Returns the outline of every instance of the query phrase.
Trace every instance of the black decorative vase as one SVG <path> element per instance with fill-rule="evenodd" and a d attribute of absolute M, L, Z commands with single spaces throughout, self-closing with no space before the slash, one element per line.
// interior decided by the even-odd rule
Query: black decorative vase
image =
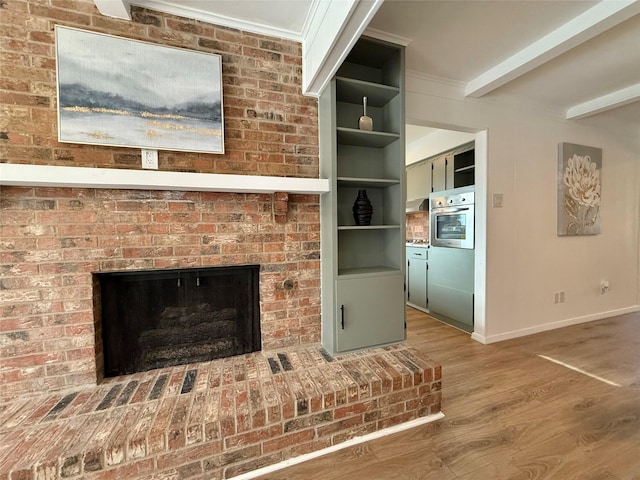
<path fill-rule="evenodd" d="M 358 195 L 355 201 L 352 209 L 355 225 L 360 226 L 366 226 L 370 225 L 372 216 L 373 210 L 371 203 L 367 196 L 366 190 L 359 190 Z"/>

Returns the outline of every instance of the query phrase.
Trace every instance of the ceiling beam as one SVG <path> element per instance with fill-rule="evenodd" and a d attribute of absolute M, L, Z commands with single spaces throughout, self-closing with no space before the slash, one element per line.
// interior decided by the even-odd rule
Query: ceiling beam
<path fill-rule="evenodd" d="M 131 20 L 130 6 L 128 1 L 124 0 L 94 0 L 94 3 L 102 15 L 127 20 Z"/>
<path fill-rule="evenodd" d="M 313 15 L 303 36 L 303 80 L 302 85 L 304 95 L 319 96 L 344 60 L 357 40 L 382 4 L 384 0 L 314 0 L 312 8 Z"/>
<path fill-rule="evenodd" d="M 604 0 L 593 7 L 490 69 L 469 82 L 465 88 L 465 96 L 480 97 L 515 79 L 620 23 L 640 13 L 640 0 Z"/>
<path fill-rule="evenodd" d="M 640 101 L 640 83 L 628 87 L 571 107 L 567 110 L 566 119 L 578 119 L 583 118 L 616 108 L 635 102 Z"/>

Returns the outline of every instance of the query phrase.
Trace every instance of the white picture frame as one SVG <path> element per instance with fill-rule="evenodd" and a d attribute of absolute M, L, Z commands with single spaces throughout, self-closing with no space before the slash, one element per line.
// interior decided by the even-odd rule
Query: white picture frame
<path fill-rule="evenodd" d="M 221 55 L 212 54 L 165 46 L 56 25 L 57 94 L 58 98 L 58 141 L 65 143 L 93 144 L 156 150 L 170 150 L 224 154 L 224 130 Z"/>

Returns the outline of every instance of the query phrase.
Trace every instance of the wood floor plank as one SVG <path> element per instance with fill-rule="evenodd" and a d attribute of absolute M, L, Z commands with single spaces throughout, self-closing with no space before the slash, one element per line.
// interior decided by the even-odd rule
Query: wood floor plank
<path fill-rule="evenodd" d="M 441 460 L 432 453 L 427 451 L 423 452 L 415 451 L 408 454 L 398 455 L 391 458 L 385 461 L 381 461 L 361 467 L 358 473 L 358 477 L 340 477 L 343 478 L 366 478 L 372 480 L 455 480 L 457 477 Z"/>
<path fill-rule="evenodd" d="M 637 444 L 626 448 L 617 448 L 615 453 L 610 455 L 605 451 L 597 462 L 599 462 L 597 468 L 609 473 L 622 480 L 640 480 L 640 470 L 638 467 L 638 459 L 640 446 Z M 615 447 L 619 447 L 617 444 Z"/>
<path fill-rule="evenodd" d="M 408 343 L 441 364 L 443 370 L 442 395 L 443 419 L 341 451 L 258 478 L 262 480 L 395 480 L 640 480 L 640 312 L 565 328 L 489 345 L 483 345 L 470 339 L 470 335 L 442 323 L 417 310 L 407 308 Z M 618 387 L 538 356 L 545 355 L 618 383 Z"/>
<path fill-rule="evenodd" d="M 457 480 L 478 480 L 485 479 L 522 480 L 529 480 L 528 475 L 520 470 L 511 463 L 509 459 L 500 458 L 495 461 L 477 469 L 475 469 L 467 474 L 457 477 Z"/>

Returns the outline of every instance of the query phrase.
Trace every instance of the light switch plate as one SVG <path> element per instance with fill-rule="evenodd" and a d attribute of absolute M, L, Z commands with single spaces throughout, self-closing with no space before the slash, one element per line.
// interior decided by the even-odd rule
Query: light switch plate
<path fill-rule="evenodd" d="M 142 149 L 142 169 L 158 169 L 158 151 L 154 150 Z"/>

